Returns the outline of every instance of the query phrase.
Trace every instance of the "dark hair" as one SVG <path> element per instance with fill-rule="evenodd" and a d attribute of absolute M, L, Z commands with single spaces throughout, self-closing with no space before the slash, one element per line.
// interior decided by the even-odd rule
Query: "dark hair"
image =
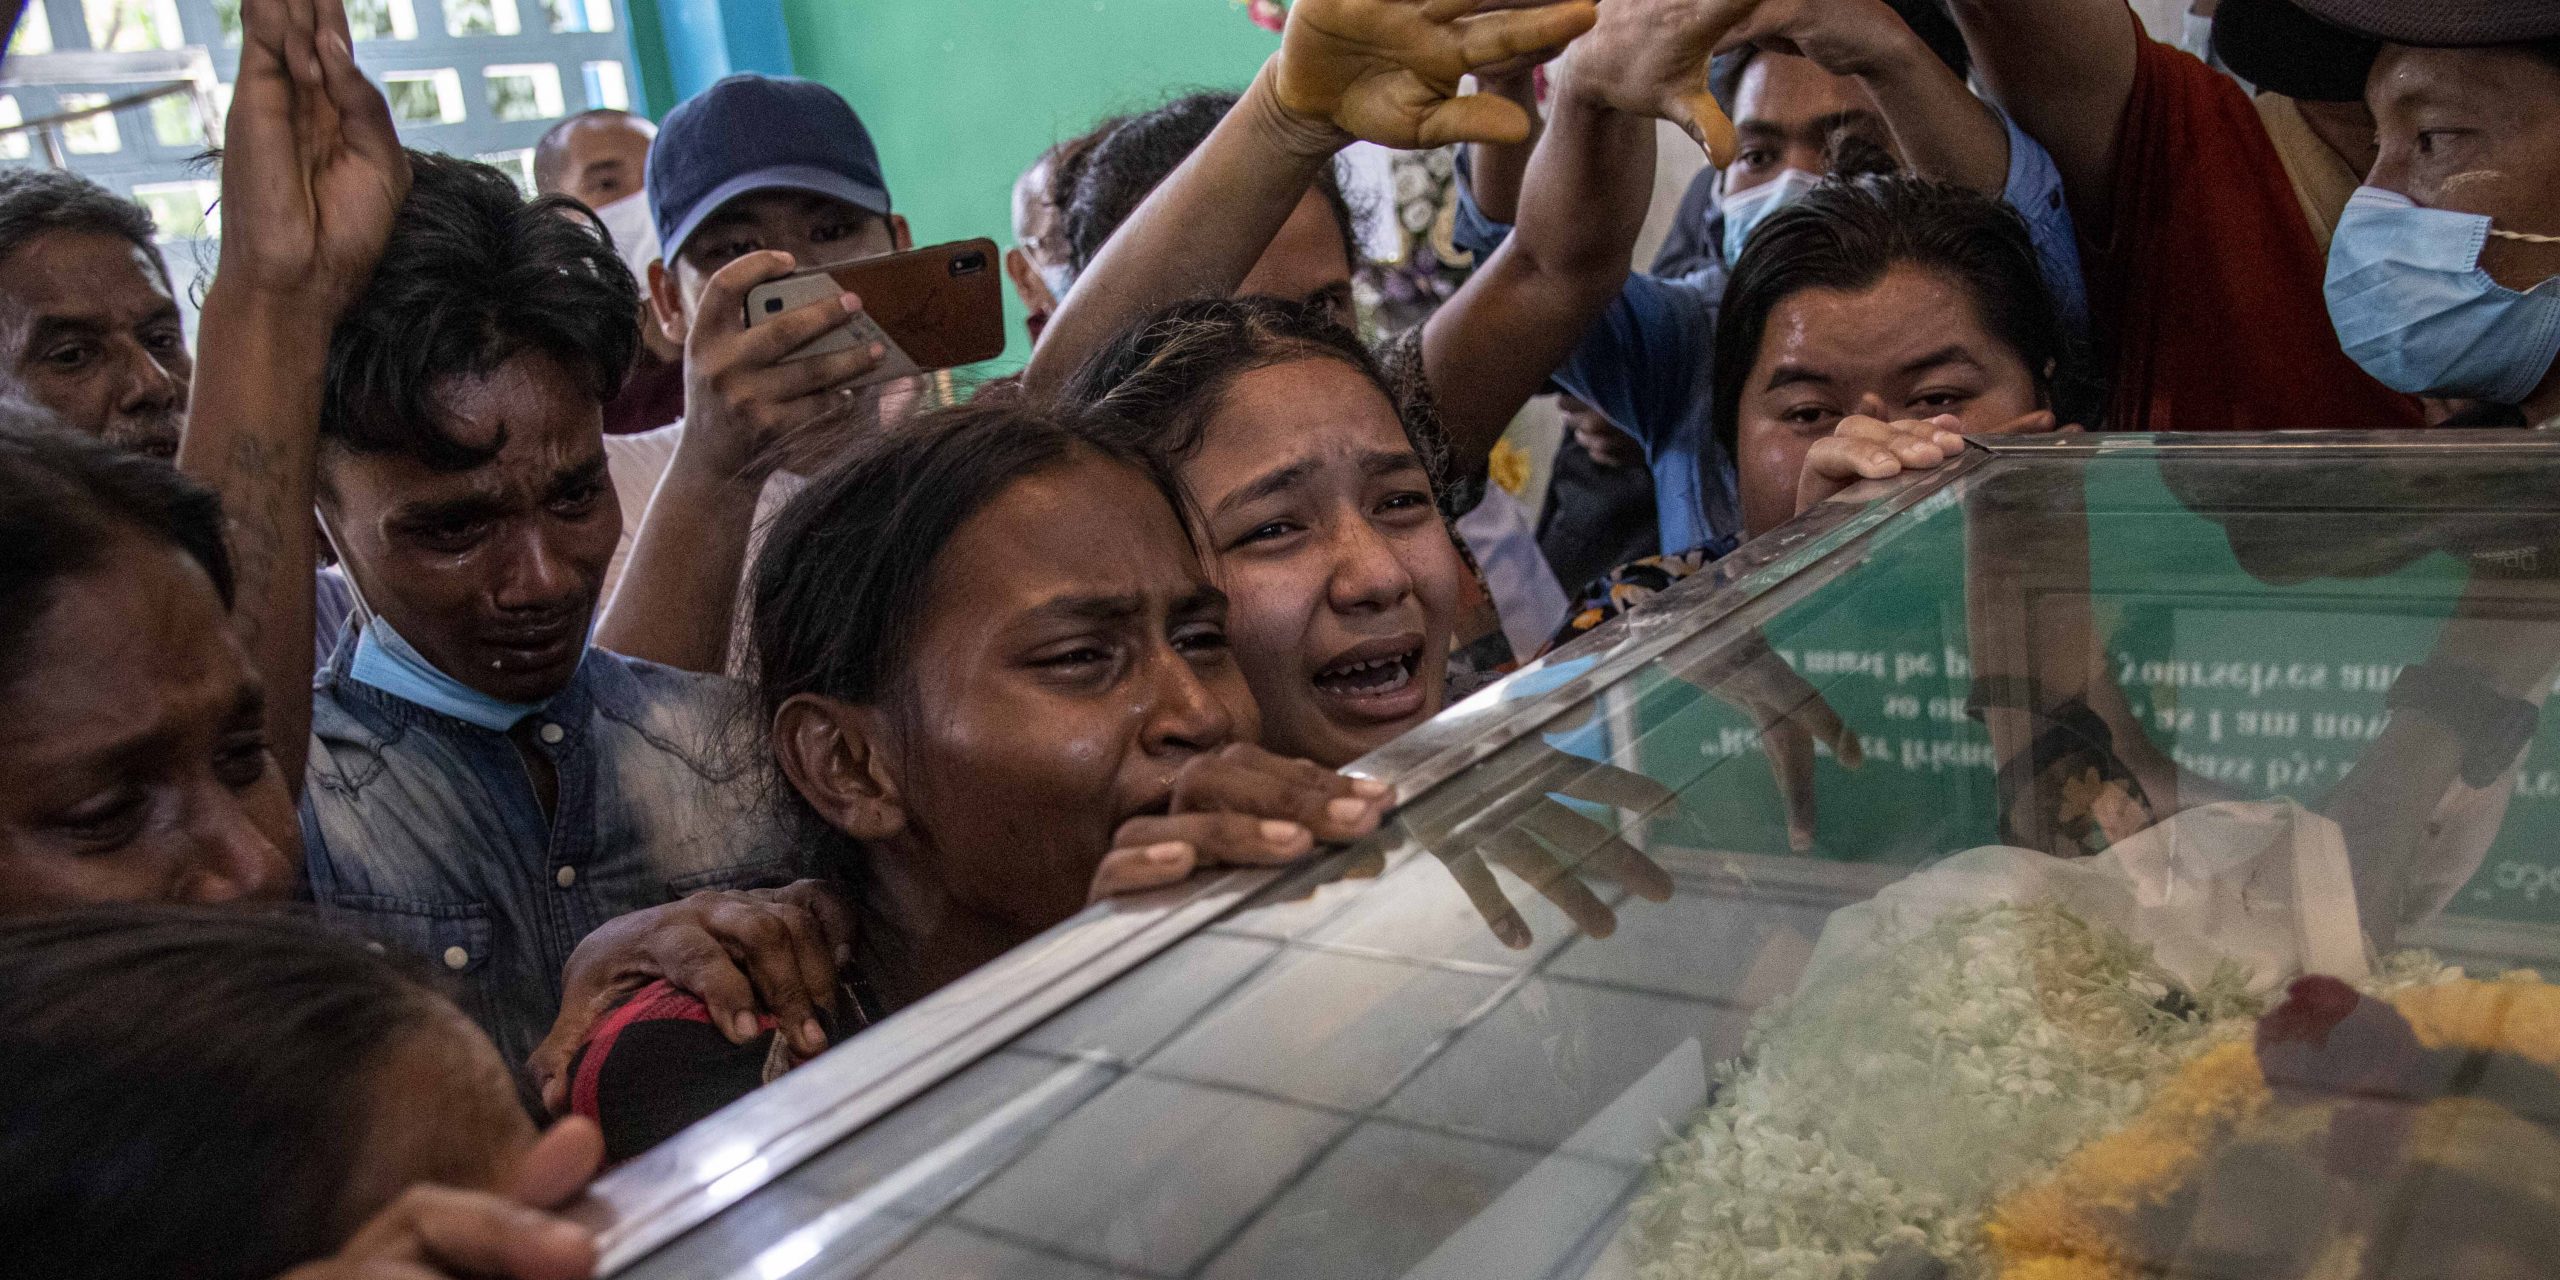
<path fill-rule="evenodd" d="M 1171 305 L 1133 323 L 1074 372 L 1058 392 L 1063 403 L 1094 415 L 1098 430 L 1119 436 L 1133 446 L 1178 462 L 1195 451 L 1233 381 L 1253 370 L 1304 359 L 1330 359 L 1348 366 L 1374 385 L 1393 407 L 1394 392 L 1370 350 L 1320 306 L 1262 297 L 1191 300 Z M 1435 478 L 1441 463 L 1417 440 L 1414 445 Z"/>
<path fill-rule="evenodd" d="M 565 162 L 569 136 L 580 126 L 590 121 L 614 119 L 638 119 L 634 112 L 616 108 L 590 108 L 565 117 L 542 134 L 534 146 L 533 171 L 537 190 L 548 192 L 559 186 L 566 175 L 561 170 Z"/>
<path fill-rule="evenodd" d="M 1972 301 L 1987 332 L 2016 352 L 2062 422 L 2083 421 L 2092 398 L 2079 382 L 2080 357 L 2061 320 L 2024 220 L 2004 204 L 1961 187 L 1908 177 L 1872 176 L 1849 181 L 1829 181 L 1771 214 L 1751 235 L 1726 284 L 1715 341 L 1714 430 L 1730 456 L 1738 456 L 1738 408 L 1771 314 L 1784 300 L 1808 289 L 1861 290 L 1874 286 L 1894 266 L 1906 264 L 1936 273 L 1958 285 Z"/>
<path fill-rule="evenodd" d="M 2556 70 L 2560 70 L 2560 37 L 2554 37 L 2537 42 L 2529 46 L 2532 53 L 2549 64 Z"/>
<path fill-rule="evenodd" d="M 1199 147 L 1239 100 L 1235 93 L 1209 90 L 1178 98 L 1154 110 L 1128 117 L 1087 147 L 1074 165 L 1072 186 L 1058 189 L 1072 194 L 1058 205 L 1074 271 L 1085 271 L 1109 239 L 1156 188 Z M 1351 208 L 1334 165 L 1325 165 L 1314 187 L 1324 197 L 1342 234 L 1347 259 L 1356 267 L 1358 245 Z"/>
<path fill-rule="evenodd" d="M 155 220 L 144 207 L 74 173 L 46 168 L 0 169 L 0 262 L 4 262 L 32 239 L 48 231 L 67 230 L 118 235 L 143 251 L 160 274 L 162 286 L 169 286 L 168 267 L 157 241 Z"/>
<path fill-rule="evenodd" d="M 1970 51 L 1961 31 L 1949 13 L 1945 0 L 1887 0 L 1888 5 L 1921 41 L 1960 80 L 1969 80 L 1971 71 Z M 1756 46 L 1747 45 L 1711 60 L 1709 78 L 1710 93 L 1729 111 L 1733 111 L 1742 76 L 1761 50 Z"/>
<path fill-rule="evenodd" d="M 1166 464 L 1063 412 L 1015 397 L 996 397 L 927 413 L 866 439 L 808 483 L 773 519 L 754 570 L 751 622 L 757 707 L 765 727 L 788 699 L 809 693 L 869 706 L 889 703 L 905 694 L 918 624 L 929 604 L 940 554 L 963 527 L 1014 483 L 1092 454 L 1142 470 L 1178 514 L 1187 505 Z M 859 903 L 870 879 L 860 850 L 787 787 L 782 809 L 799 815 L 802 848 L 816 851 L 815 866 L 845 883 Z"/>
<path fill-rule="evenodd" d="M 436 393 L 447 378 L 484 376 L 514 358 L 538 352 L 562 363 L 600 403 L 612 400 L 632 364 L 639 340 L 637 286 L 585 207 L 562 195 L 527 201 L 504 173 L 486 164 L 412 150 L 413 182 L 373 277 L 331 337 L 320 428 L 324 439 L 355 452 L 404 454 L 440 471 L 463 471 L 494 458 L 504 440 L 473 448 L 452 440 L 438 420 Z"/>
<path fill-rule="evenodd" d="M 440 1013 L 436 994 L 392 961 L 308 923 L 230 909 L 124 906 L 47 915 L 0 925 L 0 1169 L 0 1238 L 7 1239 L 12 1272 L 63 1279 L 154 1275 L 263 1280 L 338 1248 L 354 1227 L 344 1193 L 361 1154 L 370 1095 L 384 1055 Z"/>
<path fill-rule="evenodd" d="M 226 610 L 233 604 L 235 578 L 225 545 L 219 500 L 163 461 L 127 453 L 93 438 L 50 425 L 22 409 L 0 407 L 0 544 L 7 552 L 0 555 L 0 684 L 15 680 L 29 633 L 48 608 L 57 582 L 95 567 L 118 534 L 132 533 L 180 548 L 204 569 Z"/>

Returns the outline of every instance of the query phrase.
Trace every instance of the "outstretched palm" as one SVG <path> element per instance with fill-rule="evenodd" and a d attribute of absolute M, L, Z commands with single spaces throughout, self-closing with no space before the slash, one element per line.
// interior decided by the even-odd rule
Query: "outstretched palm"
<path fill-rule="evenodd" d="M 355 67 L 342 0 L 247 0 L 243 7 L 243 49 L 225 136 L 222 199 L 226 228 L 218 277 L 270 293 L 303 297 L 340 309 L 360 291 L 373 269 L 410 182 L 410 169 L 384 98 Z"/>
<path fill-rule="evenodd" d="M 1593 25 L 1595 0 L 1562 0 L 1533 7 L 1477 12 L 1488 0 L 1299 0 L 1290 10 L 1274 84 L 1281 104 L 1293 112 L 1325 120 L 1360 139 L 1392 147 L 1433 147 L 1458 142 L 1519 142 L 1528 136 L 1530 121 L 1520 106 L 1491 95 L 1455 96 L 1462 76 L 1560 47 Z"/>

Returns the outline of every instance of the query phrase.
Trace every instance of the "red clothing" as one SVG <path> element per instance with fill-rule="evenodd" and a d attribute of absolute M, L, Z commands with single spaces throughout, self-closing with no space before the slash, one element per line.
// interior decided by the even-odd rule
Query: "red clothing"
<path fill-rule="evenodd" d="M 668 425 L 684 415 L 684 381 L 682 361 L 661 361 L 644 349 L 619 394 L 605 407 L 604 432 L 608 435 L 637 434 Z M 625 510 L 624 523 L 636 527 L 641 513 Z"/>
<path fill-rule="evenodd" d="M 2118 135 L 2113 195 L 2104 241 L 2084 251 L 2098 340 L 2112 359 L 2114 388 L 2108 426 L 2126 431 L 2255 431 L 2297 429 L 2414 429 L 2424 426 L 2420 404 L 2373 381 L 2341 351 L 2323 299 L 2324 258 L 2256 108 L 2233 82 L 2182 51 L 2138 35 L 2137 70 Z"/>

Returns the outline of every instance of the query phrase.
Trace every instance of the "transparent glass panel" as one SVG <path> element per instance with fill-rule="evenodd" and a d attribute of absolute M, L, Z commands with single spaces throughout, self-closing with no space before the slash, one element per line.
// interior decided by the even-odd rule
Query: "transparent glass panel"
<path fill-rule="evenodd" d="M 184 46 L 185 40 L 174 0 L 81 0 L 92 49 L 122 51 L 176 49 Z"/>
<path fill-rule="evenodd" d="M 352 35 L 357 40 L 380 39 L 408 40 L 417 38 L 418 30 L 415 10 L 412 0 L 347 0 L 346 9 Z"/>
<path fill-rule="evenodd" d="M 592 109 L 628 110 L 630 102 L 626 70 L 622 62 L 609 60 L 583 62 L 582 69 L 586 108 Z"/>
<path fill-rule="evenodd" d="M 137 184 L 133 189 L 133 198 L 151 213 L 158 230 L 158 239 L 163 242 L 219 238 L 219 223 L 216 203 L 219 194 L 218 183 L 210 180 L 185 181 Z"/>
<path fill-rule="evenodd" d="M 2525 971 L 2560 960 L 2560 736 L 2539 714 L 2560 669 L 2560 454 L 2150 452 L 2137 441 L 2093 457 L 2001 459 L 1864 534 L 1818 543 L 1679 628 L 1703 595 L 1670 598 L 1643 631 L 1674 643 L 1404 807 L 1381 837 L 1272 888 L 818 1157 L 630 1274 L 841 1278 L 984 1265 L 994 1274 L 1362 1280 L 2053 1275 L 2452 1277 L 2546 1272 L 2560 1153 L 2560 990 Z M 1595 670 L 1589 656 L 1509 685 L 1518 698 Z"/>
<path fill-rule="evenodd" d="M 455 123 L 465 118 L 459 73 L 456 69 L 447 68 L 429 71 L 388 73 L 383 78 L 383 90 L 395 117 L 405 123 Z"/>
<path fill-rule="evenodd" d="M 205 139 L 204 118 L 194 97 L 186 94 L 174 94 L 155 99 L 149 104 L 155 140 L 162 146 L 177 147 L 201 145 Z"/>
<path fill-rule="evenodd" d="M 529 199 L 534 195 L 533 148 L 521 148 L 480 154 L 474 159 L 494 166 L 505 172 Z"/>
<path fill-rule="evenodd" d="M 554 63 L 492 65 L 484 68 L 483 74 L 491 112 L 497 119 L 511 121 L 554 118 L 564 113 L 564 105 L 560 72 Z"/>
<path fill-rule="evenodd" d="M 50 53 L 55 49 L 46 6 L 40 3 L 30 3 L 25 6 L 14 34 L 10 38 L 7 51 L 9 55 L 36 54 Z"/>
<path fill-rule="evenodd" d="M 549 30 L 556 33 L 571 32 L 607 32 L 614 29 L 615 23 L 611 0 L 542 0 Z"/>
<path fill-rule="evenodd" d="M 0 133 L 0 159 L 21 160 L 29 158 L 33 149 L 32 139 L 27 131 L 11 129 Z M 0 95 L 0 129 L 20 124 L 24 118 L 18 101 L 14 95 Z"/>
<path fill-rule="evenodd" d="M 519 15 L 515 0 L 443 0 L 448 34 L 457 37 L 480 35 L 516 35 L 520 29 Z"/>
<path fill-rule="evenodd" d="M 65 150 L 74 154 L 110 154 L 122 150 L 121 135 L 114 112 L 101 112 L 67 122 L 59 127 Z M 106 93 L 62 93 L 57 98 L 60 109 L 65 112 L 85 110 L 101 106 L 113 99 Z"/>

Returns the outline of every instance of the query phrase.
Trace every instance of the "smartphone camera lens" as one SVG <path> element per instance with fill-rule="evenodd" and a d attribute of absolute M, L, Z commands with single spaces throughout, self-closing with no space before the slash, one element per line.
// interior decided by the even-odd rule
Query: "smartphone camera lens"
<path fill-rule="evenodd" d="M 770 297 L 764 300 L 764 311 L 768 314 L 779 313 L 783 308 L 783 300 L 777 297 Z"/>
<path fill-rule="evenodd" d="M 955 277 L 963 277 L 975 274 L 985 270 L 987 264 L 985 256 L 980 253 L 972 252 L 959 255 L 953 258 L 950 265 L 950 273 Z"/>

